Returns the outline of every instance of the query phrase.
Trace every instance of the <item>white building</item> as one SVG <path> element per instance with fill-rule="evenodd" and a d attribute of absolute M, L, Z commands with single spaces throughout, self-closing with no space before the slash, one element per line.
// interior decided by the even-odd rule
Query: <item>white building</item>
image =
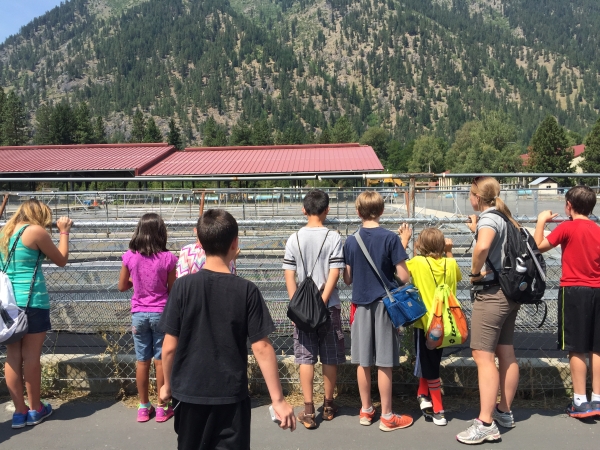
<path fill-rule="evenodd" d="M 529 183 L 530 189 L 534 190 L 538 190 L 538 195 L 558 195 L 558 185 L 557 181 L 552 178 L 548 177 L 540 177 Z"/>

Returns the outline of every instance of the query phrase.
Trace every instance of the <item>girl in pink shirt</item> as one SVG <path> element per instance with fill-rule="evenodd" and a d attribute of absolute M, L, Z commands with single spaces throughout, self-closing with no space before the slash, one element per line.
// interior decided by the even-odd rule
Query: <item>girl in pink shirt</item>
<path fill-rule="evenodd" d="M 173 408 L 168 404 L 157 404 L 156 411 L 149 401 L 149 374 L 152 358 L 154 358 L 157 389 L 159 393 L 164 380 L 161 357 L 164 334 L 159 329 L 158 325 L 172 286 L 175 280 L 177 257 L 167 250 L 167 231 L 163 220 L 158 214 L 150 213 L 143 215 L 138 224 L 129 245 L 129 249 L 122 257 L 123 262 L 118 287 L 121 292 L 133 288 L 134 292 L 132 298 L 132 331 L 136 356 L 136 381 L 140 403 L 137 416 L 137 422 L 147 422 L 155 412 L 157 422 L 164 422 L 173 416 Z"/>

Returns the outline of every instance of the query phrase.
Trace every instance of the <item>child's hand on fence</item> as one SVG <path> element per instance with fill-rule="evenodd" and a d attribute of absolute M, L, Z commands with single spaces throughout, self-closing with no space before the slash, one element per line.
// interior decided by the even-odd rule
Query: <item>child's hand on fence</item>
<path fill-rule="evenodd" d="M 474 233 L 476 232 L 477 226 L 478 216 L 476 215 L 471 215 L 469 216 L 470 222 L 467 223 L 467 225 L 470 231 Z"/>
<path fill-rule="evenodd" d="M 397 231 L 400 237 L 403 246 L 406 250 L 408 243 L 412 234 L 412 230 L 410 226 L 406 223 L 402 223 L 398 230 L 399 231 Z"/>
<path fill-rule="evenodd" d="M 288 428 L 292 431 L 294 431 L 296 427 L 296 420 L 293 408 L 283 399 L 279 402 L 274 402 L 272 406 L 277 416 L 281 421 L 280 428 L 284 429 L 288 429 Z"/>
<path fill-rule="evenodd" d="M 452 251 L 453 245 L 453 241 L 449 238 L 445 238 L 445 246 L 444 251 L 447 253 L 451 253 Z"/>
<path fill-rule="evenodd" d="M 558 216 L 558 213 L 554 213 L 553 214 L 551 210 L 546 210 L 539 213 L 538 218 L 537 217 L 538 222 L 546 223 L 550 221 Z"/>
<path fill-rule="evenodd" d="M 57 226 L 58 230 L 62 233 L 69 233 L 70 230 L 72 226 L 73 222 L 70 218 L 66 217 L 60 217 L 57 221 Z"/>

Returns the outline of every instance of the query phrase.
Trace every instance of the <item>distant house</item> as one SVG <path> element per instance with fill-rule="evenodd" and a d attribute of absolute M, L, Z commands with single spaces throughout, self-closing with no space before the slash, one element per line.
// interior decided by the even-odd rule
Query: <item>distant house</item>
<path fill-rule="evenodd" d="M 548 177 L 540 177 L 529 183 L 530 189 L 534 189 L 538 191 L 539 195 L 558 195 L 558 185 L 557 181 L 552 178 Z"/>
<path fill-rule="evenodd" d="M 583 171 L 580 166 L 580 164 L 583 160 L 584 158 L 583 154 L 585 150 L 585 145 L 581 144 L 582 145 L 577 145 L 572 147 L 574 153 L 574 157 L 571 163 L 571 168 L 574 168 L 576 173 L 583 173 Z"/>

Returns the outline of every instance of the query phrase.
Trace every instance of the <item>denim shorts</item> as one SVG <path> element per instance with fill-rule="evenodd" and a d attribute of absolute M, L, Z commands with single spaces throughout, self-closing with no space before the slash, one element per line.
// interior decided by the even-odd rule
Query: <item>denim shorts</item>
<path fill-rule="evenodd" d="M 143 312 L 137 312 L 132 314 L 132 332 L 136 357 L 137 361 L 148 361 L 152 359 L 161 360 L 162 348 L 164 337 L 164 333 L 159 330 L 158 325 L 161 317 L 161 313 Z"/>
<path fill-rule="evenodd" d="M 28 321 L 28 329 L 27 334 L 32 334 L 46 332 L 51 330 L 50 314 L 50 310 L 47 309 L 28 307 L 26 313 Z"/>

